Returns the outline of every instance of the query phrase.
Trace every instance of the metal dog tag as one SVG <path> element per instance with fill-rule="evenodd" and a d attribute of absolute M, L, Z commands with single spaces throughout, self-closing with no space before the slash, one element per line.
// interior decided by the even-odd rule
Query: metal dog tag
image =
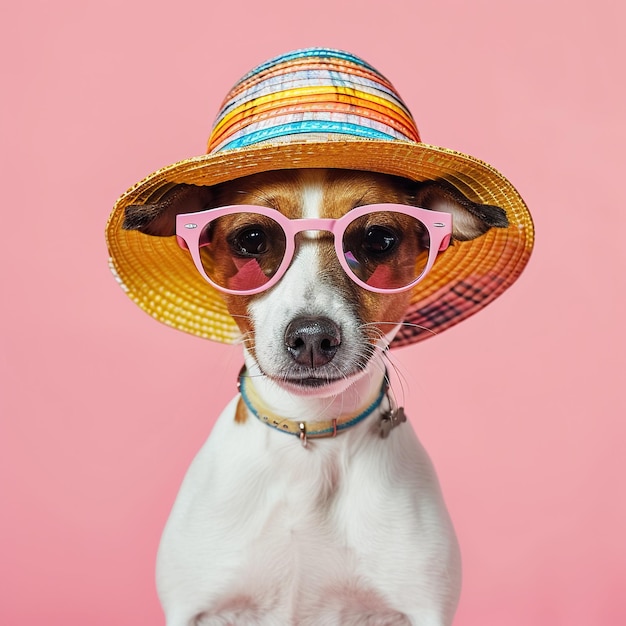
<path fill-rule="evenodd" d="M 403 406 L 396 409 L 389 411 L 381 416 L 380 428 L 381 438 L 387 438 L 391 430 L 400 424 L 407 421 Z"/>

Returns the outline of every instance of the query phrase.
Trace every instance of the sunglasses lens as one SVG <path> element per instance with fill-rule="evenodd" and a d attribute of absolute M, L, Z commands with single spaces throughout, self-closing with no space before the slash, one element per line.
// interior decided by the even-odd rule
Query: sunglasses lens
<path fill-rule="evenodd" d="M 386 211 L 370 213 L 357 218 L 348 225 L 343 238 L 343 251 L 345 259 L 350 269 L 359 280 L 376 289 L 391 290 L 409 286 L 423 275 L 428 262 L 430 242 L 429 232 L 425 225 L 415 218 L 402 213 Z"/>
<path fill-rule="evenodd" d="M 200 255 L 206 275 L 217 285 L 228 290 L 244 293 L 254 291 L 269 282 L 281 265 L 286 249 L 286 236 L 280 225 L 272 218 L 249 212 L 241 212 L 220 217 L 212 221 L 205 227 L 200 239 Z"/>

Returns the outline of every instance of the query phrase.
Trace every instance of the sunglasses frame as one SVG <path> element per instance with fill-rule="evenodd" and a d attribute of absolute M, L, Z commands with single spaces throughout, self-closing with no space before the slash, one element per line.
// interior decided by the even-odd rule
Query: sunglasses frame
<path fill-rule="evenodd" d="M 444 212 L 434 211 L 408 205 L 392 204 L 375 204 L 356 207 L 338 219 L 324 218 L 300 218 L 290 219 L 275 209 L 252 205 L 232 205 L 191 213 L 176 215 L 176 236 L 180 247 L 189 251 L 197 269 L 206 281 L 220 292 L 236 295 L 251 295 L 265 291 L 275 285 L 283 276 L 292 262 L 296 247 L 296 234 L 307 231 L 320 231 L 329 232 L 333 235 L 335 251 L 340 264 L 348 276 L 358 285 L 371 292 L 392 294 L 410 290 L 426 276 L 432 267 L 439 253 L 447 248 L 450 242 L 452 230 L 452 215 Z M 350 268 L 343 249 L 343 236 L 349 224 L 359 217 L 376 212 L 388 212 L 404 214 L 418 220 L 428 229 L 430 240 L 427 263 L 422 273 L 407 286 L 385 289 L 371 286 L 359 279 Z M 200 238 L 207 225 L 218 218 L 237 213 L 255 213 L 274 220 L 284 230 L 286 241 L 284 256 L 274 275 L 264 284 L 256 288 L 248 290 L 232 290 L 216 284 L 206 273 L 200 255 Z"/>

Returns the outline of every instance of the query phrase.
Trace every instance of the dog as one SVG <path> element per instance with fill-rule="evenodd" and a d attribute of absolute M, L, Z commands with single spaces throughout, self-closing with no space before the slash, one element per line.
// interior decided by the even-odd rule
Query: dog
<path fill-rule="evenodd" d="M 332 233 L 307 229 L 295 235 L 295 253 L 281 278 L 269 288 L 252 294 L 223 293 L 227 308 L 239 326 L 245 366 L 240 379 L 242 388 L 224 410 L 187 472 L 162 537 L 157 560 L 157 588 L 168 626 L 313 626 L 444 626 L 452 623 L 460 592 L 461 568 L 458 543 L 431 463 L 388 385 L 389 344 L 403 323 L 411 292 L 404 290 L 382 293 L 366 289 L 352 278 L 338 258 Z M 127 206 L 123 228 L 154 236 L 175 236 L 177 217 L 238 205 L 266 207 L 292 220 L 315 218 L 337 220 L 368 205 L 401 205 L 453 216 L 450 246 L 507 225 L 506 213 L 499 207 L 475 203 L 444 180 L 413 181 L 385 174 L 333 169 L 267 171 L 209 187 L 178 184 L 156 203 Z M 245 234 L 246 255 L 259 255 L 268 251 L 267 233 L 253 231 Z M 215 255 L 210 270 L 215 278 L 229 274 L 229 254 Z M 383 255 L 394 234 L 374 233 L 373 249 Z M 330 436 L 318 438 L 310 435 L 320 423 L 334 425 Z M 295 425 L 296 433 L 280 432 L 282 423 Z M 346 416 L 360 419 L 339 432 Z M 402 233 L 416 247 L 421 238 Z"/>

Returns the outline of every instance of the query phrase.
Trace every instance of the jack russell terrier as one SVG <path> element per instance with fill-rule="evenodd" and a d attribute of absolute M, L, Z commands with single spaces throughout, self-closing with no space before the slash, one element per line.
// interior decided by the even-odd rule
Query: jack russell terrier
<path fill-rule="evenodd" d="M 393 365 L 387 348 L 416 342 L 447 329 L 483 308 L 516 280 L 529 258 L 533 240 L 532 220 L 524 202 L 506 178 L 491 166 L 468 155 L 422 143 L 412 115 L 389 81 L 369 64 L 350 53 L 321 47 L 292 51 L 261 64 L 238 81 L 226 97 L 211 131 L 207 153 L 164 167 L 139 182 L 118 200 L 106 227 L 111 269 L 125 292 L 150 315 L 172 327 L 208 339 L 242 344 L 244 356 L 238 392 L 217 420 L 211 434 L 189 468 L 164 531 L 157 558 L 157 589 L 169 626 L 450 626 L 460 594 L 460 552 L 433 468 L 390 384 Z"/>
<path fill-rule="evenodd" d="M 159 237 L 177 235 L 180 246 L 193 256 L 199 272 L 220 290 L 241 332 L 245 364 L 240 376 L 240 392 L 225 409 L 187 473 L 166 526 L 158 554 L 157 583 L 168 626 L 363 626 L 443 626 L 451 623 L 459 597 L 461 568 L 458 546 L 431 462 L 389 388 L 387 347 L 404 319 L 412 287 L 450 242 L 468 241 L 508 222 L 503 209 L 474 202 L 443 180 L 416 182 L 390 175 L 335 169 L 303 169 L 260 173 L 210 187 L 179 184 L 154 204 L 126 206 L 124 228 Z"/>

